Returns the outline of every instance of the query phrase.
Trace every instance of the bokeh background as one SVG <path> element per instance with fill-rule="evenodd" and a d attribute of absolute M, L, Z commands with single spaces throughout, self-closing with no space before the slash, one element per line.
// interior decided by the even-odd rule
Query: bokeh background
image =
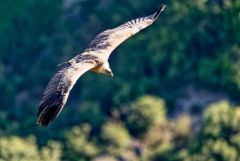
<path fill-rule="evenodd" d="M 0 7 L 0 161 L 148 161 L 240 161 L 240 155 L 240 81 L 240 0 L 171 0 L 167 1 L 155 0 L 12 0 L 1 0 Z M 166 3 L 167 7 L 165 11 L 154 25 L 132 38 L 115 50 L 110 59 L 110 65 L 116 77 L 112 78 L 87 72 L 78 82 L 71 93 L 68 103 L 57 119 L 48 128 L 42 128 L 36 125 L 36 115 L 38 104 L 41 99 L 44 89 L 52 75 L 60 68 L 57 66 L 83 51 L 96 34 L 108 28 L 113 28 L 131 19 L 148 15 L 157 10 L 161 3 Z"/>

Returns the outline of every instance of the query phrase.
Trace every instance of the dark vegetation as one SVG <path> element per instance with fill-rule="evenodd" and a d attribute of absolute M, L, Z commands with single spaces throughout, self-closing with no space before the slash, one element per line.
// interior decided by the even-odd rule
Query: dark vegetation
<path fill-rule="evenodd" d="M 200 0 L 196 1 L 188 0 L 183 1 L 177 0 L 166 1 L 167 8 L 156 24 L 126 42 L 115 51 L 110 59 L 111 68 L 115 74 L 114 78 L 88 73 L 81 78 L 73 90 L 66 106 L 58 118 L 47 129 L 36 126 L 36 111 L 44 89 L 50 78 L 57 70 L 57 65 L 66 61 L 84 50 L 96 34 L 108 28 L 113 28 L 130 19 L 148 15 L 155 11 L 162 2 L 154 0 L 123 0 L 119 1 L 107 0 L 43 0 L 39 1 L 27 0 L 3 0 L 0 5 L 0 161 L 57 161 L 61 160 L 70 161 L 165 161 L 240 161 L 240 111 L 238 107 L 240 94 L 240 0 Z"/>

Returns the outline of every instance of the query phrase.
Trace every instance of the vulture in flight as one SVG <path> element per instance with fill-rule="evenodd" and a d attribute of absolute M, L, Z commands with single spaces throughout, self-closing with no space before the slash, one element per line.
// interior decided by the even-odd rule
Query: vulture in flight
<path fill-rule="evenodd" d="M 162 4 L 159 10 L 150 16 L 139 18 L 129 21 L 118 27 L 113 29 L 109 29 L 97 35 L 93 41 L 91 41 L 89 46 L 82 54 L 78 55 L 67 62 L 64 65 L 52 78 L 48 84 L 44 93 L 43 98 L 39 105 L 37 116 L 37 124 L 42 126 L 46 126 L 56 118 L 66 103 L 70 92 L 74 85 L 81 75 L 88 71 L 92 71 L 97 73 L 101 73 L 106 75 L 113 76 L 113 74 L 109 66 L 108 59 L 113 50 L 126 40 L 148 26 L 152 25 L 155 20 L 159 17 L 160 13 L 164 10 L 165 6 Z"/>

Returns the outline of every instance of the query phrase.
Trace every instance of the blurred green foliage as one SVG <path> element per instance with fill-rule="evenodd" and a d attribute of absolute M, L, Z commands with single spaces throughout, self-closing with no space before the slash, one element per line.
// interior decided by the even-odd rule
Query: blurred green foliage
<path fill-rule="evenodd" d="M 79 127 L 74 127 L 69 131 L 66 134 L 66 144 L 67 142 L 66 148 L 66 152 L 65 159 L 70 160 L 77 160 L 78 158 L 82 158 L 79 160 L 89 160 L 89 158 L 90 158 L 97 155 L 99 153 L 99 149 L 98 148 L 94 143 L 94 142 L 89 141 L 89 135 L 91 128 L 89 125 L 86 124 Z"/>
<path fill-rule="evenodd" d="M 129 134 L 126 128 L 125 128 L 119 123 L 115 123 L 111 121 L 110 123 L 110 121 L 104 125 L 102 131 L 102 136 L 105 141 L 109 143 L 107 144 L 113 145 L 117 147 L 123 148 L 128 146 L 130 143 L 130 139 L 131 139 Z"/>
<path fill-rule="evenodd" d="M 141 133 L 145 133 L 152 126 L 156 125 L 160 123 L 164 120 L 165 120 L 165 105 L 164 101 L 160 99 L 153 96 L 144 96 L 139 98 L 129 106 L 128 106 L 124 109 L 123 107 L 123 113 L 126 117 L 126 125 L 133 135 L 141 135 Z"/>
<path fill-rule="evenodd" d="M 154 25 L 132 38 L 115 50 L 110 59 L 110 64 L 115 75 L 113 79 L 105 76 L 88 73 L 80 79 L 71 93 L 69 101 L 60 115 L 51 126 L 45 129 L 36 126 L 36 110 L 45 87 L 51 76 L 59 69 L 55 66 L 82 52 L 94 36 L 105 29 L 115 27 L 128 20 L 150 14 L 156 10 L 159 5 L 160 1 L 152 0 L 145 1 L 137 0 L 124 0 L 120 1 L 106 0 L 43 0 L 39 1 L 27 0 L 3 0 L 0 5 L 0 135 L 0 161 L 31 160 L 42 161 L 68 160 L 75 161 L 99 161 L 103 160 L 120 161 L 147 161 L 151 160 L 178 161 L 206 160 L 213 161 L 233 161 L 240 160 L 240 117 L 239 108 L 231 104 L 239 104 L 240 82 L 240 0 L 212 0 L 184 1 L 178 0 L 164 1 L 167 5 L 166 11 Z M 196 124 L 196 117 L 186 114 L 175 117 L 174 111 L 181 111 L 175 103 L 185 94 L 188 86 L 226 95 L 231 99 L 207 106 L 203 117 Z"/>
<path fill-rule="evenodd" d="M 240 117 L 239 108 L 232 108 L 227 101 L 223 101 L 218 103 L 210 105 L 206 111 L 204 117 L 204 125 L 198 137 L 194 138 L 192 145 L 191 143 L 187 149 L 187 152 L 182 152 L 185 161 L 189 161 L 194 160 L 198 161 L 205 160 L 209 160 L 216 161 L 220 160 L 225 161 L 231 161 L 240 160 L 239 154 L 240 150 L 239 144 L 240 142 L 239 138 L 240 130 Z"/>
<path fill-rule="evenodd" d="M 39 149 L 36 144 L 36 139 L 33 137 L 29 137 L 25 139 L 17 137 L 18 136 L 13 136 L 9 137 L 0 137 L 0 160 L 3 161 L 11 160 L 12 161 L 44 161 L 49 160 L 54 161 L 58 161 L 60 160 L 62 151 L 61 152 L 61 147 L 60 143 L 55 142 L 51 141 L 46 146 Z"/>

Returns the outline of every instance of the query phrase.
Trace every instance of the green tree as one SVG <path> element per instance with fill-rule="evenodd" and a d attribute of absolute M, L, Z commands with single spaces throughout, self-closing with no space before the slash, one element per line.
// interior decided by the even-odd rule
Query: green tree
<path fill-rule="evenodd" d="M 74 127 L 69 131 L 66 134 L 66 147 L 64 155 L 64 159 L 68 160 L 77 161 L 86 161 L 95 156 L 100 152 L 100 150 L 93 141 L 90 141 L 90 136 L 91 126 L 87 124 L 85 124 L 83 125 Z"/>
<path fill-rule="evenodd" d="M 104 125 L 103 126 L 102 133 L 102 137 L 105 141 L 109 142 L 110 145 L 121 148 L 125 148 L 129 146 L 131 141 L 131 138 L 126 128 L 120 123 L 118 123 L 113 121 L 109 121 Z"/>
<path fill-rule="evenodd" d="M 221 101 L 223 102 L 216 103 L 209 106 L 205 113 L 204 118 L 204 125 L 198 137 L 194 138 L 192 143 L 187 150 L 187 153 L 183 151 L 182 155 L 184 154 L 183 160 L 187 161 L 194 160 L 198 161 L 203 160 L 220 161 L 218 160 L 227 161 L 234 161 L 239 160 L 240 152 L 239 142 L 240 126 L 240 118 L 239 109 L 231 107 L 227 101 Z"/>
<path fill-rule="evenodd" d="M 9 137 L 0 137 L 0 161 L 60 161 L 61 159 L 61 152 L 62 154 L 61 148 L 61 144 L 57 142 L 51 141 L 49 141 L 47 145 L 39 149 L 36 143 L 36 139 L 33 137 L 29 137 L 25 139 L 16 136 L 13 136 Z"/>
<path fill-rule="evenodd" d="M 139 136 L 144 133 L 152 127 L 164 121 L 166 116 L 165 106 L 165 102 L 161 99 L 153 96 L 142 96 L 132 103 L 131 104 L 130 106 L 123 109 L 123 114 L 126 115 L 126 125 L 127 127 L 133 135 Z"/>

